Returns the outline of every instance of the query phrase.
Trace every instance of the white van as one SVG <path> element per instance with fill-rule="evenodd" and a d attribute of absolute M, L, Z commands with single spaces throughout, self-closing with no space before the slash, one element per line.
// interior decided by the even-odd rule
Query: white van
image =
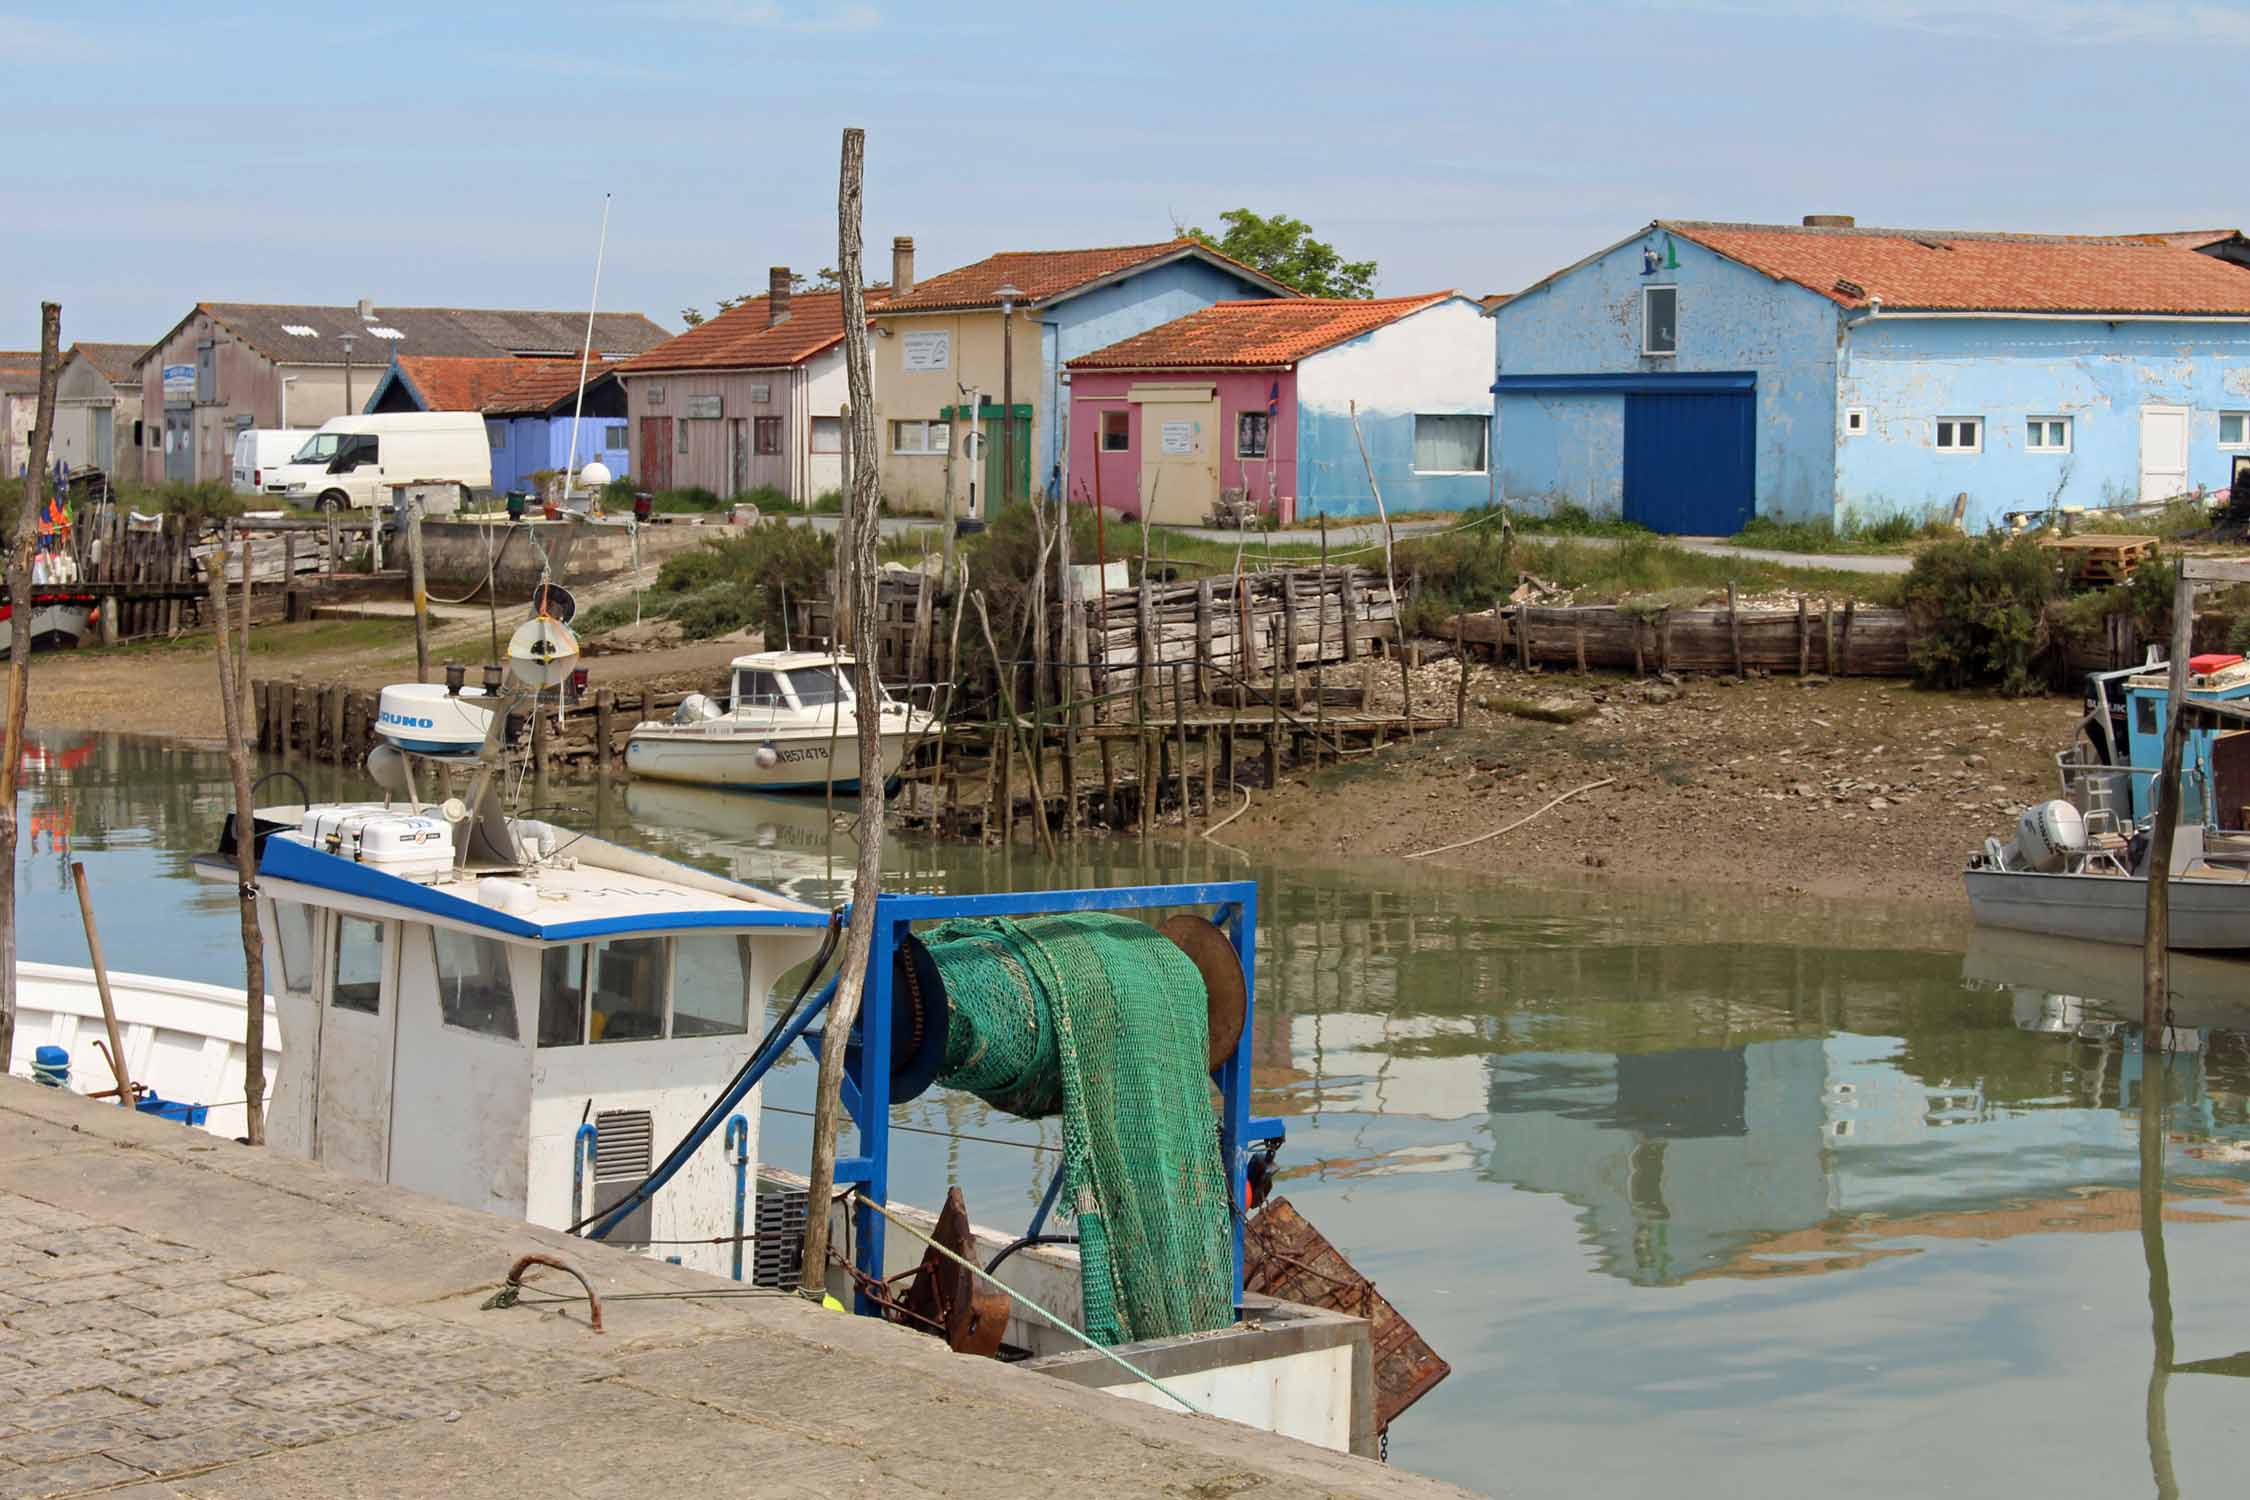
<path fill-rule="evenodd" d="M 389 485 L 407 481 L 459 484 L 472 491 L 489 492 L 491 486 L 490 443 L 484 419 L 476 412 L 436 412 L 344 416 L 328 421 L 304 443 L 288 464 L 265 473 L 264 492 L 323 510 L 368 508 L 391 503 Z"/>
<path fill-rule="evenodd" d="M 265 494 L 265 477 L 289 462 L 312 434 L 306 429 L 245 429 L 238 432 L 232 457 L 231 484 L 236 494 Z"/>

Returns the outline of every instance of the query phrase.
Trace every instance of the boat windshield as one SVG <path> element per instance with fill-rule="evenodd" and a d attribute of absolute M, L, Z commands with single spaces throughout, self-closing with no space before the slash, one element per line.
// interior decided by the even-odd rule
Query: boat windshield
<path fill-rule="evenodd" d="M 849 690 L 840 680 L 832 667 L 824 665 L 793 670 L 786 675 L 802 708 L 824 707 L 840 701 L 848 706 L 852 700 Z"/>

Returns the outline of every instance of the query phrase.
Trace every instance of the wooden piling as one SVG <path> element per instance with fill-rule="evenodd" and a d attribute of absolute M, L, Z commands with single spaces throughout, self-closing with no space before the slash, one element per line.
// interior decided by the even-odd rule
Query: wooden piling
<path fill-rule="evenodd" d="M 1798 675 L 1801 679 L 1809 673 L 1809 613 L 1806 599 L 1801 594 L 1797 597 Z"/>
<path fill-rule="evenodd" d="M 1856 599 L 1847 599 L 1842 623 L 1840 673 L 1849 674 L 1851 670 L 1851 641 Z"/>
<path fill-rule="evenodd" d="M 1456 614 L 1454 638 L 1456 662 L 1458 671 L 1453 719 L 1454 726 L 1459 729 L 1465 722 L 1465 711 L 1469 673 L 1462 619 Z M 1581 669 L 1583 673 L 1583 630 L 1580 634 Z"/>
<path fill-rule="evenodd" d="M 348 759 L 344 735 L 344 708 L 346 689 L 340 684 L 333 684 L 323 690 L 322 703 L 324 751 L 331 762 L 342 764 Z"/>
<path fill-rule="evenodd" d="M 1733 660 L 1734 675 L 1738 678 L 1746 676 L 1736 584 L 1730 579 L 1727 589 L 1729 631 Z"/>
<path fill-rule="evenodd" d="M 614 727 L 615 707 L 613 690 L 606 687 L 595 690 L 595 761 L 598 768 L 605 773 L 612 769 L 614 750 Z"/>

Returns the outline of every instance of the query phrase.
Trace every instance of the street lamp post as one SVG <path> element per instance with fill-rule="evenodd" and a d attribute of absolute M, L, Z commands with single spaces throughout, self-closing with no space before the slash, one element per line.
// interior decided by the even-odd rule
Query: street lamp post
<path fill-rule="evenodd" d="M 1003 464 L 1000 491 L 1004 503 L 1015 498 L 1013 488 L 1014 464 L 1013 395 L 1012 371 L 1013 364 L 1012 319 L 1016 301 L 1024 295 L 1011 281 L 997 289 L 1003 316 L 1003 351 L 1002 454 Z"/>
<path fill-rule="evenodd" d="M 345 414 L 352 414 L 354 402 L 352 358 L 355 340 L 355 336 L 348 333 L 341 336 L 341 342 L 343 350 L 346 387 Z"/>

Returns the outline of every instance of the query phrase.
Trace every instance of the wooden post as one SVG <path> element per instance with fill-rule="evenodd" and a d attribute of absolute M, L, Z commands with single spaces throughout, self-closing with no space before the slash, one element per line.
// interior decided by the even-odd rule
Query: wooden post
<path fill-rule="evenodd" d="M 1465 709 L 1469 676 L 1462 615 L 1458 612 L 1455 617 L 1454 643 L 1457 668 L 1457 680 L 1453 719 L 1454 726 L 1459 729 L 1465 722 Z M 1583 672 L 1584 650 L 1583 630 L 1580 634 L 1581 673 Z"/>
<path fill-rule="evenodd" d="M 1528 602 L 1517 605 L 1515 617 L 1519 668 L 1527 672 L 1531 667 L 1533 658 L 1531 620 L 1532 606 Z"/>
<path fill-rule="evenodd" d="M 613 690 L 604 686 L 595 691 L 595 759 L 597 767 L 605 773 L 612 769 L 614 750 L 614 725 L 615 707 Z"/>
<path fill-rule="evenodd" d="M 1736 585 L 1730 578 L 1727 588 L 1729 627 L 1734 673 L 1739 678 L 1746 675 Z"/>
<path fill-rule="evenodd" d="M 1824 596 L 1822 606 L 1823 672 L 1832 677 L 1839 675 L 1836 664 L 1836 634 L 1832 599 Z"/>
<path fill-rule="evenodd" d="M 70 867 L 81 915 L 107 1036 L 119 1105 L 125 1108 L 132 1107 L 134 1096 L 127 1069 L 114 1004 L 83 863 L 74 861 Z"/>
<path fill-rule="evenodd" d="M 407 506 L 407 544 L 414 617 L 416 666 L 416 681 L 430 681 L 428 598 L 422 532 L 422 507 L 418 497 Z"/>
<path fill-rule="evenodd" d="M 1348 403 L 1355 438 L 1377 507 L 1379 519 L 1382 526 L 1386 581 L 1392 605 L 1395 642 L 1402 648 L 1404 644 L 1404 604 L 1397 591 L 1393 555 L 1393 534 L 1386 507 L 1357 419 L 1356 399 Z M 1411 675 L 1401 648 L 1399 666 L 1409 742 L 1414 738 Z"/>
<path fill-rule="evenodd" d="M 298 684 L 293 680 L 283 685 L 283 715 L 280 727 L 280 747 L 285 759 L 294 754 L 298 748 L 296 734 L 299 717 L 299 704 L 300 690 Z"/>
<path fill-rule="evenodd" d="M 1801 679 L 1809 673 L 1809 613 L 1806 599 L 1800 594 L 1797 598 L 1798 675 Z"/>
<path fill-rule="evenodd" d="M 1208 702 L 1211 695 L 1210 668 L 1212 649 L 1214 593 L 1211 578 L 1205 577 L 1197 580 L 1194 609 L 1196 688 L 1197 701 Z"/>
<path fill-rule="evenodd" d="M 1636 678 L 1645 677 L 1645 664 L 1643 648 L 1643 630 L 1645 622 L 1638 614 L 1630 615 L 1634 655 L 1634 671 Z M 1496 618 L 1498 613 L 1497 606 L 1495 610 Z"/>
<path fill-rule="evenodd" d="M 1269 694 L 1270 708 L 1269 725 L 1265 749 L 1266 774 L 1269 791 L 1277 789 L 1279 785 L 1281 705 L 1280 677 L 1281 659 L 1281 645 L 1278 632 L 1274 637 L 1273 674 Z"/>
<path fill-rule="evenodd" d="M 1584 676 L 1587 671 L 1586 640 L 1585 625 L 1581 622 L 1574 625 L 1574 639 L 1577 675 Z"/>
<path fill-rule="evenodd" d="M 331 760 L 339 764 L 348 763 L 351 759 L 349 743 L 345 736 L 345 709 L 349 690 L 340 683 L 329 688 L 325 695 L 324 710 L 327 718 L 326 739 Z"/>
<path fill-rule="evenodd" d="M 1659 663 L 1660 671 L 1670 673 L 1671 615 L 1670 606 L 1666 605 L 1660 615 L 1659 624 Z"/>
<path fill-rule="evenodd" d="M 1281 620 L 1286 642 L 1286 660 L 1289 674 L 1292 708 L 1300 711 L 1302 707 L 1301 680 L 1298 673 L 1298 627 L 1295 578 L 1295 570 L 1282 570 L 1278 575 L 1282 607 Z"/>
<path fill-rule="evenodd" d="M 1207 724 L 1202 735 L 1203 761 L 1202 765 L 1205 818 L 1205 824 L 1208 829 L 1217 807 L 1215 779 L 1216 745 L 1216 731 Z"/>
<path fill-rule="evenodd" d="M 1851 641 L 1856 599 L 1847 599 L 1845 606 L 1842 624 L 1840 673 L 1849 674 L 1851 670 Z"/>
<path fill-rule="evenodd" d="M 282 576 L 283 622 L 293 624 L 299 617 L 299 610 L 296 586 L 296 564 L 297 534 L 294 530 L 283 533 L 283 569 Z"/>
<path fill-rule="evenodd" d="M 2174 614 L 2170 660 L 2168 666 L 2166 721 L 2154 819 L 2147 858 L 2146 904 L 2143 961 L 2143 1055 L 2160 1044 L 2168 1008 L 2169 968 L 2169 875 L 2182 799 L 2180 783 L 2186 730 L 2188 659 L 2191 653 L 2195 585 L 2175 563 Z"/>
<path fill-rule="evenodd" d="M 1176 772 L 1182 822 L 1183 840 L 1192 828 L 1192 805 L 1189 793 L 1188 766 L 1188 742 L 1180 677 L 1183 664 L 1174 662 L 1172 674 L 1172 695 L 1176 729 Z"/>
<path fill-rule="evenodd" d="M 1321 556 L 1316 621 L 1316 648 L 1313 672 L 1314 676 L 1316 736 L 1313 743 L 1312 762 L 1315 772 L 1320 767 L 1325 746 L 1325 663 L 1326 637 L 1325 633 L 1327 598 L 1330 580 L 1327 518 L 1324 510 L 1321 516 Z M 1206 821 L 1217 811 L 1207 788 L 1206 803 Z M 1343 605 L 1342 589 L 1338 589 L 1339 605 Z M 1343 612 L 1348 616 L 1348 607 Z"/>
<path fill-rule="evenodd" d="M 235 851 L 241 940 L 245 958 L 245 1031 L 244 1035 L 246 1135 L 251 1145 L 264 1144 L 264 1019 L 265 985 L 262 936 L 257 918 L 257 860 L 254 801 L 243 709 L 248 697 L 248 657 L 234 652 L 230 638 L 224 548 L 212 556 L 208 579 L 208 597 L 212 615 L 223 718 L 235 807 Z M 250 599 L 246 578 L 241 602 L 247 616 Z"/>
<path fill-rule="evenodd" d="M 1139 586 L 1136 603 L 1136 694 L 1144 717 L 1155 687 L 1154 666 L 1155 635 L 1151 586 L 1146 574 L 1145 566 Z"/>
<path fill-rule="evenodd" d="M 1113 740 L 1108 736 L 1102 734 L 1097 740 L 1105 795 L 1104 820 L 1113 829 L 1120 827 L 1118 785 L 1115 768 Z"/>

